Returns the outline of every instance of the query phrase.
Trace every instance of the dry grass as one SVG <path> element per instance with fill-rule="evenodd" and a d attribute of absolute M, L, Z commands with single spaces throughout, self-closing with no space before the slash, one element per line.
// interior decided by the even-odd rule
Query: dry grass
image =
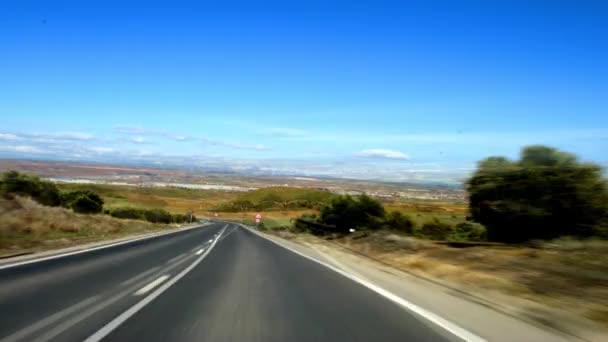
<path fill-rule="evenodd" d="M 143 233 L 166 228 L 166 226 L 152 224 L 147 222 L 117 219 L 104 215 L 82 215 L 63 208 L 43 206 L 28 198 L 17 197 L 10 199 L 0 197 L 0 255 L 9 255 L 18 253 L 44 250 L 69 246 L 80 243 L 124 236 L 130 234 Z"/>
<path fill-rule="evenodd" d="M 242 193 L 210 190 L 187 189 L 173 188 L 147 188 L 131 186 L 104 185 L 96 184 L 62 184 L 57 185 L 64 191 L 87 190 L 95 191 L 103 198 L 106 208 L 125 207 L 125 206 L 146 209 L 150 209 L 157 208 L 166 210 L 174 214 L 184 214 L 191 210 L 193 211 L 194 215 L 201 217 L 210 215 L 209 209 L 216 207 L 220 203 L 232 200 L 238 197 Z"/>

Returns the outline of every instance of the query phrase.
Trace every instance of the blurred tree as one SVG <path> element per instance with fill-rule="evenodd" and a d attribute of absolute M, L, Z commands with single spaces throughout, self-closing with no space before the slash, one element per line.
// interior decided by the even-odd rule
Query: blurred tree
<path fill-rule="evenodd" d="M 474 175 L 468 180 L 466 185 L 469 195 L 471 217 L 486 227 L 488 239 L 492 241 L 520 242 L 532 239 L 548 239 L 566 235 L 586 237 L 603 233 L 602 228 L 608 218 L 608 188 L 601 174 L 601 168 L 597 165 L 579 162 L 575 156 L 546 146 L 530 146 L 522 150 L 520 161 L 513 162 L 501 157 L 491 157 L 480 162 Z"/>

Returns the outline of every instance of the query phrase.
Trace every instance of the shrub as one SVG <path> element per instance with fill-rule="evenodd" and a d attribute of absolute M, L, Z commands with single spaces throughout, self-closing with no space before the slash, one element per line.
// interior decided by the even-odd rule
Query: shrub
<path fill-rule="evenodd" d="M 61 204 L 60 193 L 56 185 L 51 182 L 42 180 L 36 176 L 20 173 L 16 171 L 7 171 L 2 174 L 0 178 L 0 192 L 30 197 L 40 204 L 51 206 L 57 206 Z"/>
<path fill-rule="evenodd" d="M 103 201 L 95 193 L 94 196 L 89 196 L 81 194 L 74 199 L 71 203 L 70 207 L 74 212 L 81 213 L 88 213 L 86 214 L 95 213 L 100 213 L 103 208 Z"/>
<path fill-rule="evenodd" d="M 486 227 L 489 241 L 520 242 L 536 239 L 549 239 L 565 236 L 586 237 L 603 235 L 608 221 L 608 189 L 600 167 L 596 165 L 578 162 L 574 155 L 543 146 L 533 146 L 522 149 L 520 161 L 511 161 L 501 157 L 492 157 L 481 161 L 473 177 L 467 181 L 471 214 L 472 218 Z"/>
<path fill-rule="evenodd" d="M 96 193 L 88 190 L 77 191 L 69 192 L 61 194 L 61 202 L 63 207 L 69 208 L 79 213 L 98 213 L 102 212 L 103 208 L 103 201 L 101 197 Z"/>
<path fill-rule="evenodd" d="M 114 208 L 110 210 L 110 215 L 117 218 L 128 219 L 134 219 L 143 220 L 144 218 L 143 210 L 139 209 L 126 207 L 121 207 L 123 208 Z"/>
<path fill-rule="evenodd" d="M 148 210 L 144 210 L 143 212 L 145 220 L 146 220 L 153 223 L 166 223 L 164 224 L 172 223 L 172 215 L 168 212 L 166 210 L 160 209 L 150 209 Z"/>
<path fill-rule="evenodd" d="M 453 241 L 485 241 L 487 238 L 486 229 L 481 225 L 468 222 L 462 222 L 457 224 L 452 234 L 449 239 Z"/>
<path fill-rule="evenodd" d="M 441 221 L 436 218 L 423 224 L 418 233 L 423 237 L 428 238 L 434 240 L 446 240 L 454 231 L 453 227 L 449 224 Z"/>
<path fill-rule="evenodd" d="M 384 220 L 383 225 L 385 228 L 394 230 L 402 232 L 408 234 L 412 234 L 415 225 L 413 221 L 409 216 L 405 215 L 397 211 L 393 211 L 388 214 Z"/>
<path fill-rule="evenodd" d="M 351 228 L 364 229 L 379 228 L 385 215 L 385 210 L 380 202 L 366 195 L 359 196 L 357 199 L 347 195 L 335 197 L 328 206 L 322 208 L 320 216 L 320 222 L 329 225 L 335 225 L 337 230 L 346 232 Z"/>

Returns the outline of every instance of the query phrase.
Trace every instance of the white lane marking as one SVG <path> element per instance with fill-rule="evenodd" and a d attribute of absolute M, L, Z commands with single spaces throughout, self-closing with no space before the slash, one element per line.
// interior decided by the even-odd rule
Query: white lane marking
<path fill-rule="evenodd" d="M 60 258 L 89 252 L 118 246 L 131 243 L 137 241 L 154 238 L 155 237 L 173 234 L 190 230 L 202 227 L 206 225 L 196 225 L 198 226 L 191 227 L 165 232 L 156 233 L 152 235 L 137 238 L 128 240 L 90 248 L 45 257 L 19 262 L 12 264 L 4 265 L 0 266 L 0 270 L 29 264 L 38 262 Z"/>
<path fill-rule="evenodd" d="M 486 340 L 443 318 L 382 288 L 366 280 L 346 272 L 334 266 L 304 254 L 287 246 L 285 246 L 243 225 L 240 225 L 245 229 L 271 242 L 300 256 L 324 266 L 362 285 L 382 296 L 404 307 L 410 311 L 415 313 L 465 341 L 474 342 L 486 342 Z"/>
<path fill-rule="evenodd" d="M 182 254 L 181 254 L 173 258 L 172 258 L 165 263 L 169 264 L 173 262 L 177 261 L 186 256 L 188 255 L 184 253 Z"/>
<path fill-rule="evenodd" d="M 153 289 L 159 285 L 170 277 L 169 275 L 163 275 L 137 291 L 134 295 L 139 296 L 145 294 Z"/>
<path fill-rule="evenodd" d="M 62 319 L 66 316 L 81 309 L 82 308 L 96 301 L 101 296 L 93 296 L 67 308 L 60 311 L 37 322 L 6 337 L 0 340 L 0 341 L 5 342 L 13 342 L 18 341 L 23 339 L 27 336 L 41 329 Z"/>
<path fill-rule="evenodd" d="M 223 235 L 219 241 L 221 241 L 226 238 L 236 230 L 237 228 L 235 225 L 232 230 L 228 233 Z"/>
<path fill-rule="evenodd" d="M 131 284 L 139 280 L 152 273 L 160 268 L 160 266 L 156 266 L 144 272 L 121 283 L 120 286 L 126 286 Z"/>
<path fill-rule="evenodd" d="M 204 251 L 204 249 L 201 249 L 197 251 L 196 254 L 197 255 L 199 255 L 203 253 Z"/>
<path fill-rule="evenodd" d="M 213 239 L 212 239 L 208 241 L 208 243 L 212 243 L 213 241 Z"/>
<path fill-rule="evenodd" d="M 217 243 L 218 239 L 216 238 L 208 249 L 188 267 L 150 294 L 133 306 L 115 318 L 85 340 L 84 342 L 96 342 L 100 341 L 123 323 L 164 292 L 182 278 L 199 264 L 210 252 Z M 222 230 L 219 234 L 220 238 L 227 225 L 222 228 Z"/>
<path fill-rule="evenodd" d="M 137 287 L 133 286 L 121 292 L 116 295 L 102 301 L 98 305 L 91 307 L 84 311 L 80 312 L 76 315 L 66 320 L 62 320 L 60 324 L 56 325 L 53 329 L 47 331 L 43 334 L 35 339 L 31 340 L 33 342 L 45 342 L 51 340 L 73 326 L 86 319 L 101 310 L 121 299 L 134 291 Z"/>

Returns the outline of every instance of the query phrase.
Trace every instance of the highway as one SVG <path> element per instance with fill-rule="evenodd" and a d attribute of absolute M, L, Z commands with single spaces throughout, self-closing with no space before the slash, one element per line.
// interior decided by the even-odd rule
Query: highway
<path fill-rule="evenodd" d="M 463 338 L 343 275 L 280 246 L 236 224 L 224 222 L 213 222 L 197 228 L 93 251 L 0 269 L 0 342 L 19 341 L 292 341 L 462 341 Z"/>

